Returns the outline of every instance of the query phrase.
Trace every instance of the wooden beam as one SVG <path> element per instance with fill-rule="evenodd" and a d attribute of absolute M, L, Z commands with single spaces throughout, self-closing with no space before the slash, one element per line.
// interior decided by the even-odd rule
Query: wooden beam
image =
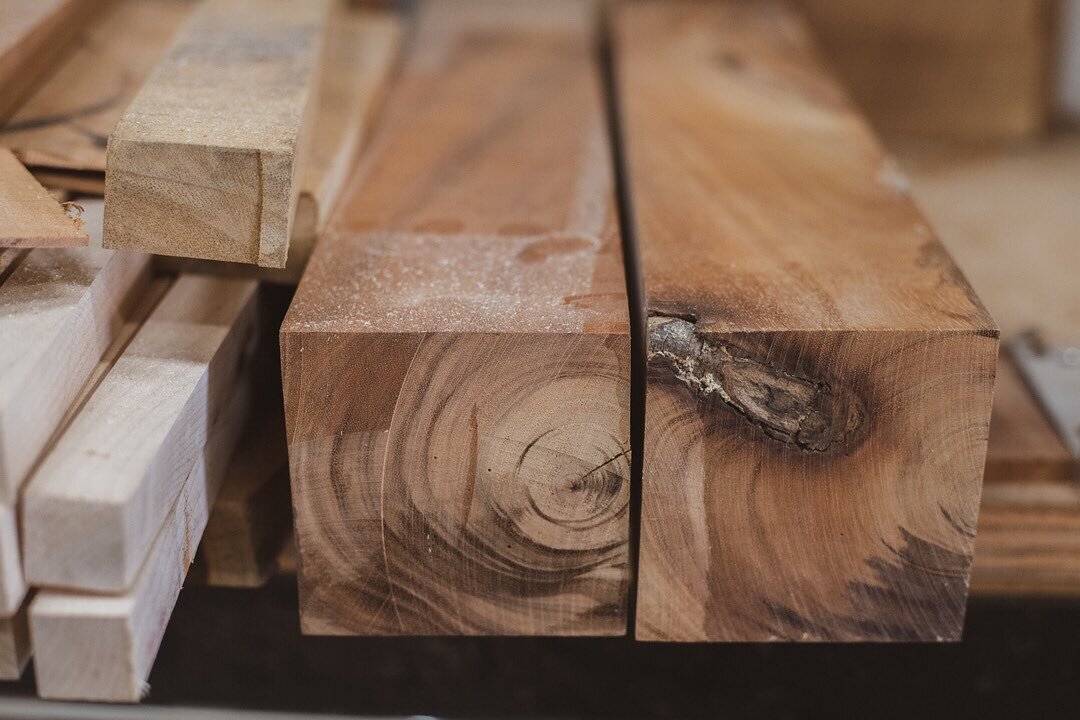
<path fill-rule="evenodd" d="M 86 246 L 89 240 L 87 235 L 64 209 L 41 185 L 7 148 L 0 146 L 0 247 L 55 247 Z"/>
<path fill-rule="evenodd" d="M 261 280 L 294 285 L 298 283 L 308 260 L 318 232 L 322 228 L 363 143 L 367 140 L 369 128 L 382 103 L 385 87 L 395 64 L 402 35 L 402 22 L 395 14 L 355 8 L 348 4 L 340 4 L 328 31 L 326 55 L 323 63 L 310 152 L 303 159 L 300 182 L 301 189 L 285 269 L 260 268 L 245 264 L 162 256 L 158 258 L 158 266 L 176 272 L 194 272 L 256 277 Z"/>
<path fill-rule="evenodd" d="M 24 489 L 24 568 L 31 583 L 46 586 L 115 592 L 129 588 L 206 440 L 206 434 L 221 412 L 254 333 L 254 282 L 193 276 L 181 277 L 160 302 Z"/>
<path fill-rule="evenodd" d="M 844 640 L 956 640 L 961 632 L 984 459 L 998 337 L 996 327 L 908 197 L 901 177 L 814 53 L 808 30 L 797 16 L 774 4 L 646 2 L 623 4 L 615 15 L 616 71 L 634 229 L 639 246 L 649 324 L 637 629 L 638 639 L 692 641 Z"/>
<path fill-rule="evenodd" d="M 29 252 L 0 286 L 0 345 L 0 503 L 10 503 L 59 422 L 87 378 L 120 329 L 124 319 L 145 288 L 149 263 L 146 255 L 85 249 L 40 249 Z M 101 203 L 86 203 L 87 222 L 93 226 L 93 215 L 101 213 Z"/>
<path fill-rule="evenodd" d="M 132 589 L 119 595 L 91 595 L 53 591 L 41 591 L 30 606 L 30 621 L 36 653 L 35 670 L 38 694 L 44 698 L 92 701 L 137 702 L 146 691 L 146 681 L 182 585 L 201 538 L 217 493 L 232 466 L 229 461 L 246 424 L 251 421 L 254 388 L 248 376 L 235 382 L 228 407 L 220 417 L 152 544 Z"/>
<path fill-rule="evenodd" d="M 314 634 L 442 634 L 613 635 L 625 633 L 628 582 L 629 364 L 628 313 L 592 15 L 586 3 L 430 2 L 420 10 L 414 41 L 366 157 L 351 180 L 309 265 L 282 329 L 282 358 L 296 531 L 299 543 L 302 628 Z"/>
<path fill-rule="evenodd" d="M 0 130 L 0 142 L 11 148 L 24 164 L 40 169 L 90 171 L 104 175 L 106 159 L 106 142 L 126 108 L 169 45 L 177 29 L 190 13 L 194 3 L 180 0 L 115 0 L 109 3 L 93 3 L 95 11 L 55 72 L 35 90 Z"/>
<path fill-rule="evenodd" d="M 108 142 L 104 247 L 179 256 L 252 263 L 270 267 L 285 267 L 299 189 L 298 175 L 308 143 L 320 62 L 330 6 L 329 0 L 295 3 L 284 0 L 217 0 L 200 5 L 119 121 Z"/>
<path fill-rule="evenodd" d="M 89 0 L 5 0 L 3 21 L 0 25 L 0 124 L 7 119 L 39 82 L 51 72 L 95 4 Z"/>

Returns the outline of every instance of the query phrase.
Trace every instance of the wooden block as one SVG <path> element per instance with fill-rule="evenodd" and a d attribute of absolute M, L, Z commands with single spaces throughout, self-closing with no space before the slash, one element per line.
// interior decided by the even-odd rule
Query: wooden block
<path fill-rule="evenodd" d="M 228 396 L 254 334 L 254 281 L 184 276 L 172 286 L 24 489 L 24 564 L 29 582 L 39 585 L 116 592 L 130 587 L 153 539 L 172 506 Z"/>
<path fill-rule="evenodd" d="M 31 645 L 29 636 L 27 607 L 30 601 L 28 599 L 13 616 L 0 618 L 0 680 L 11 681 L 20 679 L 31 656 Z"/>
<path fill-rule="evenodd" d="M 0 25 L 0 123 L 7 119 L 39 82 L 51 72 L 95 3 L 88 0 L 5 0 Z"/>
<path fill-rule="evenodd" d="M 118 123 L 108 142 L 104 247 L 179 256 L 252 263 L 272 267 L 285 267 L 299 187 L 298 176 L 306 146 L 330 4 L 329 0 L 295 3 L 284 0 L 215 0 L 199 6 Z"/>
<path fill-rule="evenodd" d="M 291 514 L 284 420 L 281 414 L 280 397 L 263 404 L 254 415 L 257 419 L 247 430 L 231 462 L 207 525 L 199 553 L 201 577 L 209 585 L 227 587 L 260 587 L 276 568 L 276 558 L 291 528 Z"/>
<path fill-rule="evenodd" d="M 0 348 L 0 502 L 9 504 L 80 388 L 115 337 L 132 305 L 144 289 L 148 274 L 147 255 L 86 249 L 40 249 L 29 252 L 0 287 Z M 100 204 L 86 203 L 87 222 L 93 226 L 93 215 L 101 212 Z"/>
<path fill-rule="evenodd" d="M 429 2 L 420 12 L 414 41 L 375 135 L 309 265 L 282 328 L 283 377 L 296 532 L 299 546 L 302 628 L 313 634 L 615 635 L 625 633 L 628 578 L 629 364 L 628 313 L 592 15 L 585 3 Z"/>
<path fill-rule="evenodd" d="M 86 246 L 89 241 L 87 235 L 60 205 L 22 165 L 8 149 L 0 146 L 0 247 L 53 247 Z"/>
<path fill-rule="evenodd" d="M 254 277 L 264 281 L 294 285 L 298 283 L 309 258 L 318 231 L 322 228 L 363 143 L 375 114 L 381 106 L 384 89 L 397 56 L 402 33 L 402 23 L 396 15 L 354 8 L 340 5 L 328 32 L 326 54 L 323 64 L 310 153 L 305 157 L 301 174 L 301 187 L 286 266 L 282 269 L 256 267 L 252 265 L 163 256 L 158 258 L 158 266 L 176 272 L 194 272 Z"/>
<path fill-rule="evenodd" d="M 641 538 L 636 632 L 638 639 L 698 641 L 958 639 L 961 631 L 984 459 L 998 337 L 995 326 L 907 196 L 892 164 L 812 50 L 808 31 L 797 16 L 774 4 L 643 2 L 620 7 L 615 22 L 618 100 L 626 150 L 629 192 L 649 314 Z"/>
<path fill-rule="evenodd" d="M 246 379 L 236 382 L 229 405 L 217 423 L 150 548 L 147 559 L 131 590 L 119 595 L 88 595 L 55 591 L 40 591 L 30 608 L 30 620 L 36 652 L 35 671 L 39 696 L 47 698 L 92 701 L 137 702 L 148 688 L 146 681 L 180 590 L 204 530 L 217 493 L 226 476 L 230 458 L 247 423 L 251 421 L 253 387 Z"/>
<path fill-rule="evenodd" d="M 94 11 L 54 73 L 37 88 L 0 131 L 0 141 L 13 150 L 23 163 L 40 171 L 44 169 L 92 172 L 104 177 L 107 140 L 122 114 L 168 46 L 177 29 L 189 14 L 195 3 L 181 0 L 115 0 L 108 3 L 93 3 Z M 85 185 L 71 189 L 85 191 Z"/>
<path fill-rule="evenodd" d="M 1029 138 L 1043 131 L 1048 121 L 1054 45 L 1054 4 L 1053 0 L 875 0 L 798 0 L 796 4 L 805 10 L 832 65 L 876 127 L 886 134 L 920 134 L 984 142 Z"/>

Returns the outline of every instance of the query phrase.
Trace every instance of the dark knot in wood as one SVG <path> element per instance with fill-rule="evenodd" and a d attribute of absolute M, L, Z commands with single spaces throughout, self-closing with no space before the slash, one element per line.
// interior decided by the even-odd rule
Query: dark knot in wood
<path fill-rule="evenodd" d="M 848 442 L 862 425 L 864 412 L 855 396 L 834 390 L 827 383 L 795 376 L 744 355 L 724 344 L 710 341 L 699 336 L 696 325 L 688 320 L 665 315 L 655 315 L 648 318 L 648 363 L 662 363 L 672 371 L 676 379 L 700 397 L 715 397 L 775 439 L 807 452 L 824 452 Z"/>

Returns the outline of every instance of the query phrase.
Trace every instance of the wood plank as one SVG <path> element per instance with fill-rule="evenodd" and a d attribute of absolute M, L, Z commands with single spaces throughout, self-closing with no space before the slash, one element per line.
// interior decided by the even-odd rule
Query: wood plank
<path fill-rule="evenodd" d="M 1034 137 L 1045 129 L 1049 116 L 1054 43 L 1054 0 L 878 0 L 797 0 L 796 4 L 805 10 L 833 67 L 875 126 L 888 136 L 912 133 L 980 142 L 1015 140 Z"/>
<path fill-rule="evenodd" d="M 264 402 L 253 415 L 257 418 L 247 430 L 231 462 L 206 527 L 198 558 L 199 578 L 208 585 L 226 587 L 260 587 L 276 568 L 276 558 L 291 529 L 291 513 L 284 419 L 281 413 L 280 398 L 271 395 L 271 403 Z"/>
<path fill-rule="evenodd" d="M 222 409 L 254 334 L 254 281 L 186 276 L 179 279 L 160 302 L 27 485 L 23 500 L 24 564 L 29 582 L 39 585 L 116 592 L 130 587 L 153 539 L 165 519 Z"/>
<path fill-rule="evenodd" d="M 299 189 L 298 175 L 309 138 L 321 56 L 330 7 L 329 0 L 295 3 L 284 0 L 220 0 L 199 6 L 118 123 L 108 142 L 104 247 L 179 256 L 252 263 L 272 267 L 285 267 Z"/>
<path fill-rule="evenodd" d="M 0 618 L 10 618 L 17 613 L 22 604 L 27 592 L 27 587 L 22 569 L 22 562 L 19 539 L 19 527 L 16 506 L 12 503 L 2 503 L 0 507 Z"/>
<path fill-rule="evenodd" d="M 420 11 L 414 40 L 371 143 L 312 258 L 282 329 L 282 351 L 295 521 L 299 544 L 302 628 L 313 634 L 440 634 L 611 635 L 625 633 L 628 576 L 629 358 L 628 314 L 594 34 L 596 30 L 588 4 L 528 2 L 427 3 Z"/>
<path fill-rule="evenodd" d="M 643 640 L 716 641 L 817 640 L 956 640 L 961 634 L 985 449 L 999 333 L 907 195 L 872 133 L 819 62 L 805 23 L 778 4 L 644 2 L 621 6 L 615 20 L 617 85 L 629 172 L 628 182 L 649 315 L 641 538 L 636 635 Z"/>
<path fill-rule="evenodd" d="M 94 5 L 90 0 L 5 0 L 0 28 L 0 123 L 7 119 L 39 82 L 51 72 Z"/>
<path fill-rule="evenodd" d="M 253 389 L 250 376 L 236 381 L 229 404 L 216 424 L 150 548 L 147 559 L 130 591 L 117 595 L 88 595 L 56 591 L 41 591 L 30 606 L 30 620 L 36 652 L 35 671 L 39 696 L 47 698 L 92 701 L 137 702 L 148 688 L 146 681 L 180 590 L 203 533 L 216 496 L 232 465 L 230 460 L 247 423 L 252 421 Z"/>
<path fill-rule="evenodd" d="M 971 580 L 973 593 L 981 595 L 999 595 L 1080 596 L 1080 485 L 1074 482 L 1051 482 L 1023 479 L 1014 482 L 1000 481 L 986 484 L 979 523 L 975 562 Z"/>
<path fill-rule="evenodd" d="M 0 141 L 13 150 L 23 163 L 38 170 L 46 169 L 95 172 L 104 178 L 107 139 L 130 102 L 170 44 L 173 35 L 190 13 L 194 3 L 181 0 L 113 0 L 115 2 L 95 4 L 95 12 L 56 71 L 30 96 L 0 131 Z"/>
<path fill-rule="evenodd" d="M 28 624 L 28 607 L 28 599 L 12 617 L 0 618 L 0 679 L 9 681 L 20 679 L 29 661 L 31 654 L 31 645 Z"/>
<path fill-rule="evenodd" d="M 84 246 L 88 244 L 89 238 L 79 225 L 18 160 L 8 149 L 0 146 L 0 247 L 59 247 Z"/>
<path fill-rule="evenodd" d="M 322 228 L 363 143 L 367 140 L 369 129 L 381 105 L 387 81 L 395 64 L 403 30 L 401 20 L 393 13 L 364 10 L 345 5 L 339 7 L 328 33 L 326 55 L 323 64 L 310 153 L 304 158 L 300 181 L 301 189 L 285 269 L 261 268 L 242 263 L 233 263 L 164 256 L 158 258 L 158 266 L 176 272 L 194 272 L 253 277 L 274 283 L 297 284 L 309 259 L 318 232 Z"/>
<path fill-rule="evenodd" d="M 80 388 L 114 338 L 148 279 L 148 259 L 146 255 L 87 249 L 40 249 L 29 252 L 0 288 L 0 336 L 13 340 L 0 344 L 0 503 L 11 503 L 32 466 Z M 101 211 L 100 204 L 86 203 L 85 214 L 91 228 Z"/>

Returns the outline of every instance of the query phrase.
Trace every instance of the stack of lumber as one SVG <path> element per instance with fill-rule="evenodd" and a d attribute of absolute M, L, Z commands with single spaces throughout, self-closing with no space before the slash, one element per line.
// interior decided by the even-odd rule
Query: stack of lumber
<path fill-rule="evenodd" d="M 960 639 L 975 546 L 1007 565 L 1050 532 L 1061 539 L 1078 527 L 1072 513 L 1051 528 L 1014 502 L 1017 448 L 1039 448 L 1043 504 L 1080 504 L 1067 475 L 1074 467 L 1011 365 L 1002 366 L 1001 419 L 991 424 L 999 329 L 911 197 L 909 186 L 817 49 L 809 22 L 775 2 L 427 0 L 405 15 L 328 0 L 125 0 L 96 4 L 44 2 L 0 39 L 0 82 L 24 83 L 0 130 L 0 674 L 17 678 L 32 650 L 39 695 L 64 699 L 138 701 L 184 580 L 247 588 L 265 581 L 293 527 L 301 629 L 313 635 L 622 636 L 651 641 L 947 641 Z M 974 94 L 960 114 L 980 118 L 971 135 L 1021 135 L 1044 119 L 1029 97 L 991 117 L 973 111 L 993 93 Z M 1021 42 L 997 59 L 1022 81 L 1037 73 L 1027 35 L 1043 7 L 1035 0 L 1014 5 Z M 971 11 L 972 42 L 997 46 L 989 19 Z M 992 477 L 989 508 L 978 522 L 988 434 Z M 819 24 L 835 4 L 804 0 Z M 985 562 L 986 585 L 1003 582 L 994 562 Z M 1029 522 L 1031 538 L 1000 530 Z"/>
<path fill-rule="evenodd" d="M 263 582 L 289 532 L 289 501 L 276 334 L 292 291 L 260 282 L 296 281 L 326 213 L 356 156 L 396 54 L 401 25 L 396 16 L 326 1 L 298 4 L 275 0 L 235 0 L 5 3 L 0 46 L 0 83 L 5 101 L 20 96 L 0 119 L 0 441 L 0 677 L 18 679 L 32 652 L 38 693 L 47 698 L 136 702 L 140 697 L 181 586 L 200 546 L 199 580 L 228 586 L 254 586 Z M 7 4 L 19 11 L 10 24 Z"/>

